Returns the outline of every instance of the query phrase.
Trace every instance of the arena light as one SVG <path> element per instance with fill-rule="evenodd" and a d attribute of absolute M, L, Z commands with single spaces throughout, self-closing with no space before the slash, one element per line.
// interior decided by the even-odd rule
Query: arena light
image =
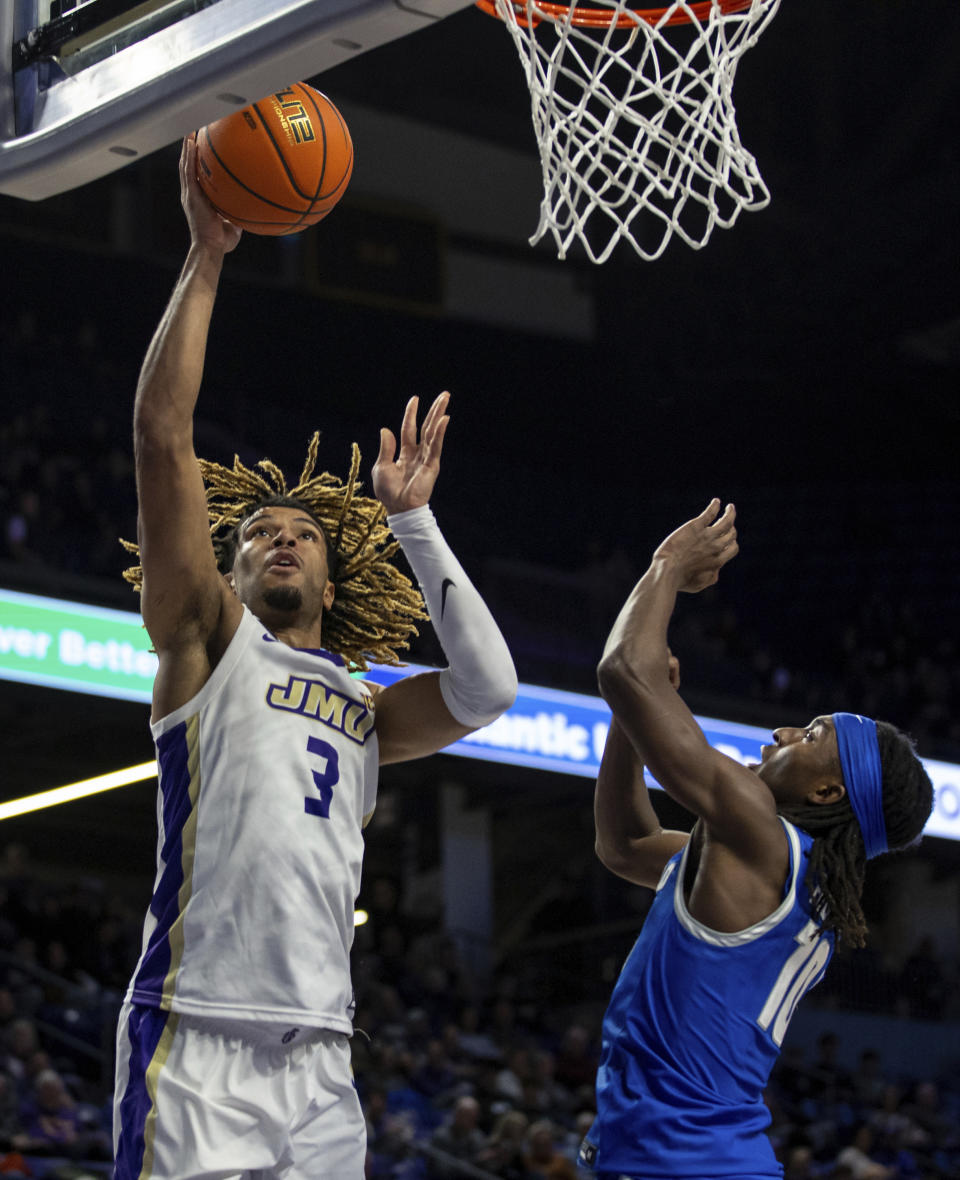
<path fill-rule="evenodd" d="M 0 821 L 102 792 L 125 786 L 157 776 L 157 765 L 154 760 L 71 784 L 0 803 Z"/>

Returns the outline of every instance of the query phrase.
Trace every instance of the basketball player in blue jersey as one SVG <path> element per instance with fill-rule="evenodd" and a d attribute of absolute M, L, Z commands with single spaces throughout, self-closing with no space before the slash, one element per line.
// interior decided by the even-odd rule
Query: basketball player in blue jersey
<path fill-rule="evenodd" d="M 932 807 L 932 786 L 908 739 L 891 725 L 846 713 L 818 717 L 802 728 L 777 729 L 758 766 L 746 767 L 711 748 L 678 693 L 678 666 L 667 647 L 667 629 L 678 591 L 697 592 L 717 581 L 720 570 L 737 552 L 734 508 L 714 500 L 701 515 L 681 526 L 662 543 L 614 624 L 599 667 L 599 689 L 614 713 L 595 792 L 596 849 L 603 864 L 624 878 L 656 890 L 655 899 L 613 992 L 605 1018 L 597 1088 L 597 1116 L 580 1158 L 604 1180 L 765 1179 L 783 1175 L 765 1132 L 770 1120 L 762 1095 L 797 1001 L 823 977 L 836 940 L 862 946 L 866 930 L 860 900 L 866 859 L 917 841 Z M 690 834 L 662 829 L 644 787 L 644 764 L 667 793 L 699 817 Z"/>
<path fill-rule="evenodd" d="M 118 1028 L 115 1134 L 115 1180 L 361 1180 L 365 1156 L 365 1125 L 349 1068 L 353 1002 L 348 960 L 363 851 L 362 827 L 375 806 L 378 765 L 431 754 L 499 716 L 514 699 L 517 678 L 505 643 L 479 595 L 445 543 L 429 507 L 448 421 L 446 393 L 435 400 L 418 431 L 416 399 L 406 406 L 399 442 L 384 428 L 372 478 L 377 500 L 356 495 L 357 451 L 346 484 L 326 474 L 315 476 L 316 435 L 300 483 L 291 489 L 273 463 L 228 469 L 196 459 L 192 441 L 192 418 L 200 387 L 208 329 L 224 256 L 237 245 L 240 233 L 215 214 L 195 180 L 195 143 L 186 141 L 181 160 L 181 195 L 192 238 L 187 260 L 145 359 L 136 395 L 134 422 L 140 566 L 127 573 L 142 590 L 142 616 L 159 658 L 151 720 L 159 767 L 157 874 L 142 947 Z M 380 690 L 349 675 L 369 658 L 395 661 L 425 602 L 449 665 Z M 421 584 L 423 598 L 387 559 L 398 541 Z"/>

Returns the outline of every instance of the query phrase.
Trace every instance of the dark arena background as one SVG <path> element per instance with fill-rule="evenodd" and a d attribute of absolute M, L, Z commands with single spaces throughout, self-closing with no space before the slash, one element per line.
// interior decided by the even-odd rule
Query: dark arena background
<path fill-rule="evenodd" d="M 312 79 L 345 113 L 357 151 L 350 191 L 326 221 L 294 239 L 245 238 L 225 263 L 195 430 L 198 453 L 223 461 L 268 455 L 296 476 L 312 429 L 322 429 L 320 464 L 341 473 L 356 439 L 367 481 L 382 424 L 397 428 L 405 399 L 452 390 L 451 421 L 433 506 L 444 532 L 503 627 L 523 683 L 596 697 L 595 665 L 616 612 L 659 540 L 716 495 L 736 503 L 741 552 L 712 590 L 681 602 L 671 634 L 687 701 L 697 714 L 767 729 L 843 708 L 885 717 L 913 735 L 923 757 L 959 765 L 960 217 L 960 8 L 953 2 L 787 0 L 736 76 L 737 122 L 773 197 L 694 253 L 675 240 L 657 263 L 641 263 L 622 247 L 604 267 L 525 244 L 537 224 L 540 176 L 526 86 L 505 29 L 472 8 Z M 602 1010 L 652 897 L 606 872 L 594 855 L 591 778 L 503 760 L 441 756 L 384 770 L 367 847 L 354 956 L 357 1015 L 354 1068 L 369 1120 L 369 1177 L 565 1177 L 589 1114 Z M 0 590 L 135 612 L 118 538 L 136 536 L 130 420 L 138 367 L 183 259 L 188 239 L 178 197 L 176 144 L 94 183 L 38 203 L 0 197 L 4 308 L 0 323 Z M 107 1176 L 115 1014 L 135 958 L 154 873 L 156 780 L 0 822 L 0 1157 L 20 1155 L 23 1176 Z M 790 1180 L 851 1175 L 836 1161 L 864 1124 L 877 1176 L 922 1180 L 960 1176 L 960 771 L 955 766 L 938 780 L 938 835 L 867 873 L 868 948 L 841 958 L 796 1014 L 768 1095 L 774 1139 Z M 149 760 L 148 705 L 0 679 L 0 802 Z M 17 644 L 12 599 L 0 597 L 0 639 L 8 655 Z M 443 659 L 427 626 L 410 657 L 426 665 Z M 39 1118 L 39 1077 L 62 1108 L 56 1125 Z M 503 1140 L 512 1126 L 524 1145 L 512 1172 Z M 657 793 L 669 824 L 691 822 Z"/>

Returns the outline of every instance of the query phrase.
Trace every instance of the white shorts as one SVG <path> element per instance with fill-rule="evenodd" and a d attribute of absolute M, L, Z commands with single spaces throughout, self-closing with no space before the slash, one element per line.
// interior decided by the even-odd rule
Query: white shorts
<path fill-rule="evenodd" d="M 363 1180 L 366 1146 L 365 1122 L 351 1074 L 349 1040 L 342 1032 L 198 1018 L 127 1003 L 123 1005 L 118 1026 L 114 1126 L 115 1180 Z"/>

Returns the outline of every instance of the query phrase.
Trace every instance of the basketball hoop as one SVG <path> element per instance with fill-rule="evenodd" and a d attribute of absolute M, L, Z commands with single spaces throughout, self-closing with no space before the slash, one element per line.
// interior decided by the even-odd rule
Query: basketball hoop
<path fill-rule="evenodd" d="M 604 263 L 622 238 L 645 260 L 658 259 L 675 233 L 694 250 L 705 246 L 715 226 L 730 228 L 741 211 L 765 208 L 770 198 L 753 157 L 740 142 L 731 92 L 740 56 L 754 44 L 779 7 L 780 0 L 679 0 L 660 8 L 629 8 L 623 0 L 599 0 L 591 7 L 537 0 L 477 0 L 478 7 L 505 22 L 520 55 L 531 93 L 532 115 L 540 152 L 544 191 L 539 224 L 530 244 L 551 233 L 561 260 L 578 239 L 593 262 Z"/>

